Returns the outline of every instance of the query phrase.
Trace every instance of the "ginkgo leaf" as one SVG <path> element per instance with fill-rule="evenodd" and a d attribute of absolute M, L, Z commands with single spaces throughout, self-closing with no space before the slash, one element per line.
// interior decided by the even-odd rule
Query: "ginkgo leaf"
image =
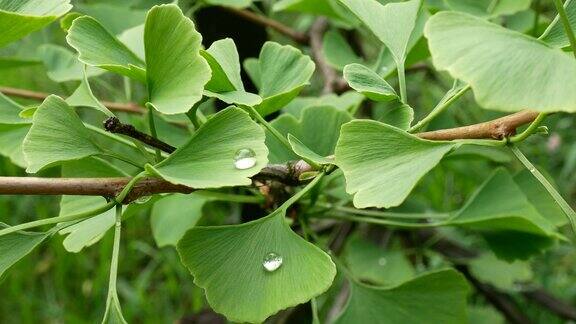
<path fill-rule="evenodd" d="M 84 248 L 92 245 L 99 241 L 109 229 L 113 227 L 115 223 L 115 213 L 113 208 L 103 213 L 66 227 L 58 232 L 66 237 L 63 242 L 63 246 L 67 251 L 75 253 L 79 252 Z M 67 178 L 91 178 L 124 177 L 129 176 L 128 174 L 114 167 L 110 163 L 98 158 L 88 158 L 82 160 L 67 162 L 62 165 L 62 177 Z M 61 196 L 59 216 L 70 215 L 90 211 L 106 204 L 106 199 L 102 197 L 92 196 Z"/>
<path fill-rule="evenodd" d="M 154 6 L 148 13 L 145 26 L 144 39 L 147 71 L 146 75 L 150 104 L 157 110 L 165 114 L 172 114 L 185 113 L 197 102 L 202 98 L 204 86 L 211 78 L 210 67 L 206 61 L 199 53 L 201 45 L 202 37 L 196 30 L 193 22 L 183 14 L 176 4 Z"/>
<path fill-rule="evenodd" d="M 333 158 L 322 156 L 315 152 L 304 144 L 297 138 L 291 134 L 288 134 L 288 141 L 291 147 L 293 152 L 303 159 L 308 162 L 312 162 L 318 164 L 333 164 L 334 162 Z"/>
<path fill-rule="evenodd" d="M 75 19 L 68 31 L 67 40 L 68 44 L 77 50 L 79 55 L 78 59 L 89 66 L 93 66 L 133 78 L 140 81 L 145 81 L 146 74 L 144 62 L 92 17 L 84 16 Z"/>
<path fill-rule="evenodd" d="M 145 58 L 144 35 L 144 29 L 146 25 L 142 24 L 123 31 L 122 33 L 118 35 L 118 39 L 123 43 L 135 54 L 141 59 L 144 60 Z"/>
<path fill-rule="evenodd" d="M 236 45 L 232 39 L 228 38 L 214 42 L 206 51 L 200 52 L 209 64 L 212 71 L 212 76 L 210 81 L 206 84 L 206 88 L 204 92 L 206 96 L 217 98 L 229 104 L 236 104 L 241 105 L 254 106 L 261 103 L 262 99 L 257 95 L 245 91 L 241 77 L 241 69 Z"/>
<path fill-rule="evenodd" d="M 301 90 L 308 82 L 314 71 L 315 65 L 311 59 L 307 56 L 302 54 L 300 50 L 288 45 L 283 46 L 274 42 L 266 42 L 262 48 L 258 61 L 258 75 L 260 87 L 259 95 L 263 98 L 263 102 L 255 107 L 262 116 L 268 115 L 280 109 L 297 96 Z"/>
<path fill-rule="evenodd" d="M 186 185 L 195 188 L 212 188 L 228 186 L 247 185 L 251 183 L 250 177 L 259 172 L 268 162 L 267 158 L 268 150 L 265 144 L 265 135 L 263 129 L 251 119 L 247 113 L 237 107 L 230 107 L 214 115 L 193 134 L 189 141 L 173 153 L 165 160 L 154 166 L 147 165 L 147 171 L 173 183 Z M 237 159 L 243 159 L 247 158 L 252 160 L 243 160 L 238 163 Z M 247 153 L 240 156 L 241 151 Z"/>
<path fill-rule="evenodd" d="M 528 107 L 541 112 L 564 111 L 572 112 L 576 111 L 576 72 L 576 62 L 573 57 L 541 41 L 467 14 L 454 12 L 442 12 L 433 16 L 426 25 L 425 35 L 429 40 L 429 45 L 435 67 L 440 70 L 447 70 L 455 79 L 460 79 L 471 85 L 477 102 L 484 108 L 506 111 L 519 111 Z"/>
<path fill-rule="evenodd" d="M 449 224 L 472 229 L 478 231 L 486 240 L 491 249 L 499 258 L 510 261 L 520 259 L 524 260 L 550 246 L 557 240 L 563 237 L 555 231 L 555 226 L 547 219 L 538 212 L 515 182 L 510 174 L 503 169 L 498 169 L 493 174 L 478 190 L 469 200 L 463 208 L 456 212 L 454 217 L 449 220 Z"/>
<path fill-rule="evenodd" d="M 251 5 L 253 0 L 205 0 L 205 2 L 209 4 L 214 5 L 226 6 L 240 9 L 248 7 Z"/>
<path fill-rule="evenodd" d="M 346 11 L 338 6 L 336 0 L 280 0 L 274 4 L 273 9 L 275 11 L 289 11 L 312 14 L 322 16 L 328 17 L 345 25 L 352 25 L 357 22 L 353 18 L 348 16 Z"/>
<path fill-rule="evenodd" d="M 360 64 L 349 64 L 344 69 L 344 77 L 352 89 L 356 90 L 364 95 L 368 98 L 375 101 L 390 101 L 399 98 L 395 91 L 383 78 L 367 67 Z"/>
<path fill-rule="evenodd" d="M 122 311 L 121 306 L 116 296 L 108 298 L 105 314 L 101 324 L 127 324 L 127 322 L 124 318 Z"/>
<path fill-rule="evenodd" d="M 329 288 L 336 273 L 336 268 L 330 257 L 319 248 L 300 237 L 291 230 L 285 219 L 285 212 L 279 210 L 266 217 L 250 222 L 238 225 L 203 227 L 195 227 L 188 231 L 178 244 L 178 251 L 183 262 L 193 275 L 195 284 L 204 289 L 209 303 L 213 310 L 224 315 L 231 321 L 259 323 L 280 310 L 303 303 L 320 294 Z M 264 267 L 265 259 L 274 262 L 273 266 L 266 264 L 270 270 Z"/>
<path fill-rule="evenodd" d="M 88 71 L 84 69 L 82 79 L 77 89 L 65 100 L 68 105 L 75 106 L 79 106 L 95 108 L 103 113 L 108 116 L 114 116 L 114 114 L 97 99 L 92 92 L 88 78 Z"/>
<path fill-rule="evenodd" d="M 27 232 L 21 232 L 12 233 L 7 235 L 0 236 L 0 279 L 5 272 L 5 271 L 33 250 L 37 246 L 45 240 L 52 233 L 48 232 L 43 233 Z M 0 229 L 7 226 L 4 224 L 0 223 Z"/>
<path fill-rule="evenodd" d="M 311 107 L 303 109 L 302 116 L 298 119 L 292 115 L 284 114 L 272 121 L 271 125 L 283 135 L 287 136 L 290 134 L 319 157 L 326 157 L 334 154 L 334 149 L 339 136 L 341 126 L 353 118 L 347 112 L 328 106 L 321 106 L 319 107 Z M 269 159 L 271 163 L 282 163 L 300 158 L 283 145 L 271 134 L 267 131 L 266 136 L 266 143 L 269 150 L 270 150 Z"/>
<path fill-rule="evenodd" d="M 451 10 L 464 12 L 478 16 L 485 17 L 491 17 L 503 15 L 510 15 L 530 8 L 531 0 L 498 0 L 494 4 L 492 0 L 444 0 Z"/>
<path fill-rule="evenodd" d="M 78 61 L 78 57 L 74 53 L 63 47 L 51 44 L 46 44 L 38 47 L 38 52 L 43 61 L 44 65 L 46 68 L 48 77 L 57 82 L 63 82 L 75 80 L 80 80 L 84 79 L 84 65 Z M 89 67 L 87 70 L 88 77 L 100 75 L 106 71 L 97 68 Z"/>
<path fill-rule="evenodd" d="M 0 32 L 0 47 L 22 38 L 27 35 L 44 27 L 69 11 L 72 7 L 69 0 L 21 0 L 17 1 L 11 0 L 0 0 Z"/>
<path fill-rule="evenodd" d="M 152 209 L 150 218 L 152 233 L 158 247 L 162 247 L 170 245 L 175 246 L 188 230 L 194 226 L 198 222 L 202 215 L 202 208 L 209 198 L 193 193 L 189 195 L 176 194 L 163 197 L 155 203 Z"/>
<path fill-rule="evenodd" d="M 570 41 L 569 40 L 562 22 L 561 21 L 558 15 L 555 18 L 542 35 L 540 39 L 546 42 L 552 46 L 562 48 L 566 47 L 570 45 Z M 564 3 L 565 10 L 569 21 L 573 31 L 576 32 L 576 0 L 566 0 Z"/>
<path fill-rule="evenodd" d="M 464 277 L 454 270 L 448 269 L 423 274 L 411 280 L 391 288 L 385 288 L 369 286 L 361 283 L 352 282 L 350 296 L 348 302 L 336 323 L 384 323 L 388 324 L 449 323 L 459 324 L 467 322 L 467 314 L 466 309 L 469 287 Z"/>
<path fill-rule="evenodd" d="M 389 3 L 384 5 L 375 0 L 338 0 L 355 14 L 387 47 L 391 52 L 397 65 L 402 65 L 405 60 L 408 45 L 417 20 L 421 5 L 421 0 L 413 0 L 402 2 Z"/>
<path fill-rule="evenodd" d="M 68 44 L 78 51 L 78 59 L 89 66 L 93 66 L 129 77 L 141 81 L 145 80 L 146 71 L 144 67 L 144 62 L 131 51 L 94 18 L 85 16 L 75 19 L 70 28 L 66 37 Z"/>
<path fill-rule="evenodd" d="M 23 107 L 22 106 L 6 96 L 0 92 L 0 124 L 8 124 L 12 125 L 19 124 L 30 124 L 31 120 L 23 118 L 19 115 L 22 111 Z"/>
<path fill-rule="evenodd" d="M 508 262 L 499 259 L 493 254 L 489 253 L 485 253 L 469 262 L 469 271 L 478 279 L 500 289 L 510 291 L 514 291 L 518 288 L 514 285 L 530 281 L 533 276 L 529 262 L 518 261 Z"/>
<path fill-rule="evenodd" d="M 28 165 L 27 172 L 34 173 L 45 167 L 58 162 L 78 159 L 102 153 L 102 150 L 97 146 L 93 140 L 93 136 L 85 127 L 81 120 L 71 107 L 63 100 L 59 96 L 51 95 L 45 99 L 43 103 L 39 106 L 33 117 L 33 124 L 23 142 L 23 152 Z"/>
<path fill-rule="evenodd" d="M 327 62 L 333 67 L 341 71 L 347 65 L 353 63 L 361 63 L 363 60 L 356 54 L 347 41 L 339 32 L 333 31 L 329 31 L 324 35 L 322 49 Z"/>
<path fill-rule="evenodd" d="M 422 140 L 397 128 L 376 121 L 362 120 L 354 120 L 342 126 L 341 136 L 335 149 L 336 163 L 343 171 L 346 178 L 346 191 L 350 194 L 354 194 L 354 206 L 359 208 L 374 207 L 382 207 L 387 208 L 397 206 L 403 202 L 420 179 L 438 163 L 456 144 L 448 142 Z"/>

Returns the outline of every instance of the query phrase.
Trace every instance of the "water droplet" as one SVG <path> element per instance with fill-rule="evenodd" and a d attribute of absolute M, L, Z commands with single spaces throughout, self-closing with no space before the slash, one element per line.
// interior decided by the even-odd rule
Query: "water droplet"
<path fill-rule="evenodd" d="M 144 196 L 137 198 L 135 201 L 136 204 L 144 204 L 148 202 L 149 202 L 152 197 L 153 196 Z"/>
<path fill-rule="evenodd" d="M 378 262 L 379 266 L 385 266 L 387 263 L 387 259 L 384 257 L 382 257 L 378 259 Z"/>
<path fill-rule="evenodd" d="M 283 260 L 282 256 L 276 253 L 272 252 L 269 252 L 264 258 L 262 264 L 265 270 L 269 272 L 273 272 L 274 271 L 281 267 Z"/>
<path fill-rule="evenodd" d="M 237 151 L 234 157 L 234 165 L 236 169 L 243 170 L 251 168 L 256 165 L 257 161 L 255 152 L 253 150 L 245 148 L 246 149 L 241 149 Z"/>

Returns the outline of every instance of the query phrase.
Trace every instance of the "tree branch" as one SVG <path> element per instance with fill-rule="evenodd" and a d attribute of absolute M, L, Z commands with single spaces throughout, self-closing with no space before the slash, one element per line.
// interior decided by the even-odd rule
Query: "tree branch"
<path fill-rule="evenodd" d="M 324 85 L 323 92 L 324 94 L 333 93 L 335 88 L 335 84 L 337 81 L 338 77 L 335 70 L 326 62 L 323 51 L 323 37 L 329 26 L 327 18 L 317 18 L 311 27 L 309 32 L 310 38 L 311 53 L 324 79 Z"/>
<path fill-rule="evenodd" d="M 42 101 L 50 95 L 46 93 L 32 91 L 28 90 L 8 87 L 0 87 L 0 92 L 6 95 L 10 96 L 36 100 Z M 122 112 L 137 114 L 141 114 L 145 112 L 144 108 L 140 106 L 135 103 L 119 103 L 115 102 L 101 101 L 102 104 L 111 110 Z"/>
<path fill-rule="evenodd" d="M 527 124 L 535 120 L 538 115 L 538 112 L 525 110 L 500 118 L 490 121 L 472 125 L 448 129 L 419 133 L 417 135 L 418 137 L 429 140 L 443 140 L 466 139 L 502 139 L 510 136 L 515 135 L 517 128 L 525 124 Z"/>
<path fill-rule="evenodd" d="M 263 26 L 268 27 L 290 38 L 296 42 L 305 45 L 309 44 L 309 37 L 305 34 L 297 31 L 275 20 L 271 19 L 267 17 L 261 16 L 250 11 L 246 10 L 237 9 L 229 7 L 220 7 L 225 10 L 252 22 Z"/>
<path fill-rule="evenodd" d="M 125 124 L 121 123 L 119 119 L 115 117 L 110 117 L 105 120 L 103 124 L 106 131 L 113 133 L 125 135 L 129 137 L 133 138 L 145 144 L 150 146 L 161 150 L 167 153 L 173 153 L 176 149 L 176 148 L 154 137 L 140 131 L 136 129 L 133 125 Z"/>

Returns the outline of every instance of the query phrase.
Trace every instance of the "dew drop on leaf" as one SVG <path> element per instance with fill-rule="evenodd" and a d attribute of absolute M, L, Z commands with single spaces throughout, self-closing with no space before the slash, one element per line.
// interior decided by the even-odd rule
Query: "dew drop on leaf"
<path fill-rule="evenodd" d="M 378 262 L 379 266 L 385 266 L 387 263 L 387 259 L 384 257 L 382 257 L 378 259 Z"/>
<path fill-rule="evenodd" d="M 148 202 L 149 202 L 152 197 L 153 196 L 144 196 L 137 198 L 135 201 L 136 204 L 144 204 Z"/>
<path fill-rule="evenodd" d="M 255 152 L 251 149 L 244 148 L 237 151 L 234 157 L 234 165 L 236 169 L 243 170 L 251 168 L 256 165 L 257 159 L 256 161 L 256 156 Z"/>
<path fill-rule="evenodd" d="M 270 252 L 264 257 L 263 262 L 262 264 L 265 270 L 269 272 L 272 272 L 276 270 L 281 267 L 283 260 L 282 256 L 276 253 L 272 252 Z"/>

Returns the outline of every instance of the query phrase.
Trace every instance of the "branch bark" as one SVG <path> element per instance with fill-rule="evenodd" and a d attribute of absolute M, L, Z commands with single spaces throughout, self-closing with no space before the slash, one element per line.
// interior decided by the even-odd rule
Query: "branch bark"
<path fill-rule="evenodd" d="M 112 133 L 125 135 L 129 137 L 133 138 L 145 144 L 154 148 L 157 148 L 167 153 L 173 153 L 176 149 L 176 148 L 152 136 L 142 132 L 136 129 L 133 125 L 125 124 L 121 123 L 119 119 L 115 117 L 110 117 L 104 121 L 103 125 L 105 130 Z"/>
<path fill-rule="evenodd" d="M 23 89 L 20 89 L 8 87 L 0 87 L 0 92 L 6 95 L 10 96 L 36 100 L 42 101 L 51 94 Z M 101 101 L 102 104 L 111 110 L 135 114 L 141 114 L 145 112 L 145 109 L 135 103 L 119 103 L 115 102 Z"/>
<path fill-rule="evenodd" d="M 526 110 L 500 118 L 486 122 L 472 125 L 448 129 L 419 133 L 417 135 L 418 137 L 429 140 L 443 140 L 466 139 L 497 139 L 499 140 L 516 134 L 516 128 L 529 123 L 535 120 L 538 115 L 538 112 Z"/>
<path fill-rule="evenodd" d="M 246 10 L 237 9 L 229 7 L 220 7 L 225 10 L 245 19 L 257 24 L 270 28 L 290 38 L 296 42 L 305 45 L 309 44 L 309 36 L 304 33 L 299 32 L 275 20 L 254 13 L 250 11 Z"/>
<path fill-rule="evenodd" d="M 309 30 L 311 51 L 312 56 L 315 62 L 324 79 L 323 93 L 326 94 L 334 92 L 335 87 L 338 77 L 335 70 L 326 62 L 323 51 L 323 37 L 328 28 L 328 20 L 322 17 L 317 19 Z"/>

